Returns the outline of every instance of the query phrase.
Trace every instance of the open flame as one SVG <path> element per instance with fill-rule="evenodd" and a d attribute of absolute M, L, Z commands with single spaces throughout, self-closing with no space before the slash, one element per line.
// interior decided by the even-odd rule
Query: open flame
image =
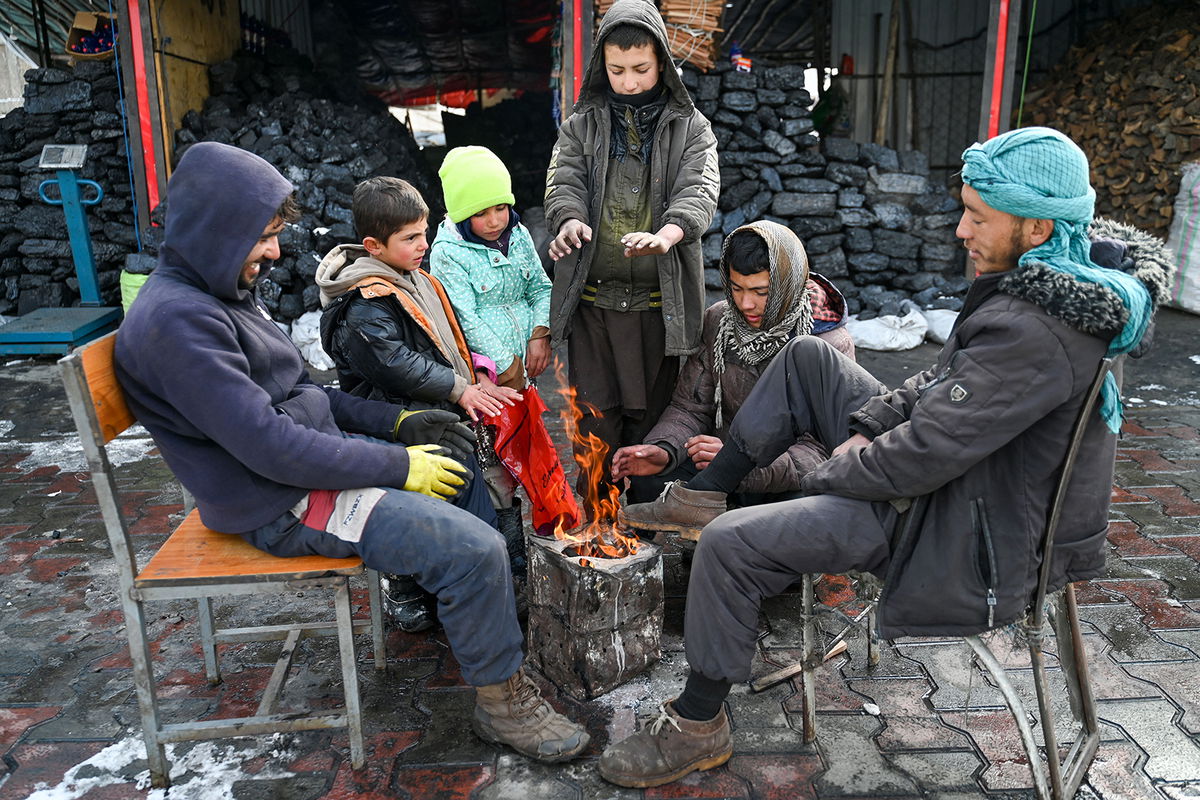
<path fill-rule="evenodd" d="M 556 357 L 555 368 L 559 395 L 565 400 L 565 407 L 558 413 L 573 446 L 574 459 L 583 479 L 583 505 L 591 520 L 573 531 L 565 531 L 560 523 L 555 525 L 554 534 L 556 538 L 573 542 L 572 555 L 588 558 L 620 558 L 637 553 L 638 539 L 623 535 L 615 525 L 620 508 L 619 489 L 603 480 L 605 459 L 610 447 L 593 434 L 581 435 L 578 426 L 585 410 L 597 417 L 603 416 L 599 410 L 590 404 L 577 398 L 577 393 L 564 376 L 561 362 Z"/>

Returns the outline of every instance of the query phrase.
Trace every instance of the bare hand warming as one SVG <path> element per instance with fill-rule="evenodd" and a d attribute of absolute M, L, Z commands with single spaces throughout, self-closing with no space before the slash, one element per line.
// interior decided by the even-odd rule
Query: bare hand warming
<path fill-rule="evenodd" d="M 480 383 L 469 385 L 457 402 L 467 413 L 472 420 L 478 421 L 484 417 L 498 415 L 502 410 L 504 406 L 512 406 L 515 401 L 522 399 L 520 393 L 510 388 L 497 386 L 488 379 L 482 377 Z"/>
<path fill-rule="evenodd" d="M 545 370 L 549 363 L 551 351 L 548 337 L 543 337 L 532 339 L 528 342 L 525 360 L 526 374 L 531 378 L 536 378 Z"/>
<path fill-rule="evenodd" d="M 613 457 L 611 470 L 614 481 L 631 476 L 645 476 L 659 474 L 664 467 L 669 463 L 670 457 L 666 450 L 656 445 L 644 444 L 624 447 L 617 450 Z"/>
<path fill-rule="evenodd" d="M 683 238 L 683 229 L 673 223 L 667 223 L 656 233 L 638 231 L 626 234 L 621 239 L 621 244 L 625 247 L 624 256 L 630 258 L 646 255 L 665 254 Z"/>
<path fill-rule="evenodd" d="M 591 227 L 576 219 L 569 219 L 562 224 L 557 235 L 552 241 L 549 248 L 549 254 L 552 260 L 556 261 L 571 253 L 575 249 L 580 249 L 583 244 L 591 241 L 593 233 Z"/>
<path fill-rule="evenodd" d="M 831 458 L 841 455 L 852 449 L 863 447 L 870 444 L 872 440 L 860 433 L 855 433 L 848 439 L 836 447 L 831 455 Z"/>
<path fill-rule="evenodd" d="M 708 435 L 698 435 L 686 440 L 685 445 L 690 458 L 698 469 L 704 469 L 721 450 L 723 443 L 719 438 Z"/>

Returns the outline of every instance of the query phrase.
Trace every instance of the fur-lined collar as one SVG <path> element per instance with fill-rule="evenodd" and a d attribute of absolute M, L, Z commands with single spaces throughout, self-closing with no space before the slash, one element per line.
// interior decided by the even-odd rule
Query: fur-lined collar
<path fill-rule="evenodd" d="M 1002 292 L 1038 305 L 1049 314 L 1071 327 L 1089 334 L 1110 338 L 1127 323 L 1128 311 L 1115 293 L 1105 287 L 1084 282 L 1040 264 L 1034 263 L 1013 270 L 1003 277 L 997 288 Z M 1171 253 L 1161 240 L 1133 227 L 1107 219 L 1096 219 L 1089 230 L 1094 261 L 1102 251 L 1105 259 L 1095 261 L 1099 266 L 1119 269 L 1141 281 L 1149 292 L 1155 307 L 1167 299 L 1175 267 Z"/>

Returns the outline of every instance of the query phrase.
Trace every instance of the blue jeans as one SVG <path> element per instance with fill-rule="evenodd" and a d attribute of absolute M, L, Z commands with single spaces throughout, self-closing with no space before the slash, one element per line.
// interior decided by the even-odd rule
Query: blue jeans
<path fill-rule="evenodd" d="M 469 489 L 451 503 L 413 492 L 389 488 L 371 511 L 358 542 L 345 541 L 325 531 L 305 526 L 288 511 L 269 524 L 243 535 L 251 544 L 273 555 L 287 557 L 314 553 L 338 558 L 359 555 L 368 567 L 385 573 L 413 575 L 419 585 L 437 597 L 439 617 L 466 682 L 478 686 L 500 683 L 515 673 L 523 661 L 522 636 L 516 616 L 514 595 L 505 542 L 494 526 L 495 515 L 477 466 L 471 461 L 475 476 Z M 492 525 L 479 518 L 486 513 Z"/>

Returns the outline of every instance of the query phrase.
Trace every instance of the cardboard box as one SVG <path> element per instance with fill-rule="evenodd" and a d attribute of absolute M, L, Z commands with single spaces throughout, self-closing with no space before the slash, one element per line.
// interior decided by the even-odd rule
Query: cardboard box
<path fill-rule="evenodd" d="M 74 59 L 83 60 L 103 60 L 113 58 L 114 52 L 115 36 L 107 37 L 108 45 L 107 49 L 100 49 L 96 52 L 81 52 L 75 49 L 90 38 L 95 39 L 97 32 L 106 24 L 110 24 L 115 35 L 115 16 L 105 13 L 97 13 L 82 11 L 76 13 L 65 46 L 66 53 Z M 90 42 L 90 46 L 95 47 L 101 44 L 97 42 Z"/>

